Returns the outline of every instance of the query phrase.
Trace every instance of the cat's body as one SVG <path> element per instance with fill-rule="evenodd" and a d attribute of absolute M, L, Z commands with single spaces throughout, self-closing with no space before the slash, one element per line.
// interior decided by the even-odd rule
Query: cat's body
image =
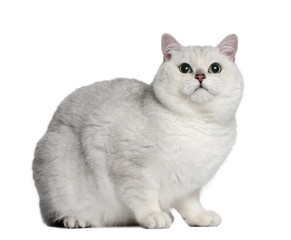
<path fill-rule="evenodd" d="M 170 208 L 176 208 L 181 214 L 189 225 L 210 226 L 218 225 L 221 220 L 216 213 L 204 210 L 199 201 L 199 191 L 215 173 L 227 156 L 234 144 L 236 133 L 235 113 L 242 94 L 242 80 L 238 70 L 225 54 L 220 54 L 221 61 L 228 61 L 224 66 L 230 65 L 235 68 L 231 73 L 227 72 L 228 77 L 237 78 L 235 83 L 231 88 L 231 93 L 226 93 L 229 102 L 223 102 L 217 97 L 212 98 L 218 90 L 209 84 L 208 89 L 210 96 L 201 94 L 202 101 L 191 97 L 195 91 L 186 96 L 192 86 L 187 79 L 177 82 L 164 82 L 180 73 L 174 73 L 175 51 L 180 51 L 186 60 L 189 49 L 173 50 L 174 39 L 168 35 L 164 35 L 163 43 L 170 41 L 166 46 L 171 47 L 171 55 L 167 56 L 163 47 L 165 60 L 151 85 L 129 79 L 118 79 L 110 81 L 99 82 L 77 90 L 63 101 L 56 112 L 48 128 L 47 132 L 37 145 L 33 167 L 36 184 L 40 197 L 40 203 L 43 219 L 49 225 L 53 225 L 60 221 L 67 227 L 127 225 L 136 222 L 147 228 L 158 228 L 169 227 L 172 221 L 172 216 L 169 212 Z M 207 47 L 202 48 L 192 46 L 198 59 L 212 51 L 218 52 L 216 48 Z M 182 90 L 183 96 L 178 96 Z M 166 76 L 170 73 L 171 77 Z"/>

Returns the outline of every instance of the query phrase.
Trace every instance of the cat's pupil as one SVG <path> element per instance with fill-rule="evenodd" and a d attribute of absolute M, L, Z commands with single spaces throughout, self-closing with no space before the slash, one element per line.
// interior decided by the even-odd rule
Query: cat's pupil
<path fill-rule="evenodd" d="M 219 68 L 217 65 L 213 65 L 215 66 L 212 66 L 212 71 L 214 72 L 218 72 Z"/>

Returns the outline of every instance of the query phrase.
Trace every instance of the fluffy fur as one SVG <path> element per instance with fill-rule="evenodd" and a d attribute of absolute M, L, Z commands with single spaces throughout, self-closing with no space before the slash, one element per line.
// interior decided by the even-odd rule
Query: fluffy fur
<path fill-rule="evenodd" d="M 190 226 L 217 226 L 221 221 L 219 215 L 212 211 L 206 211 L 199 202 L 199 192 L 215 173 L 229 154 L 236 138 L 236 125 L 235 114 L 242 96 L 243 88 L 242 77 L 234 61 L 237 47 L 237 39 L 235 35 L 228 36 L 216 47 L 183 47 L 170 35 L 164 34 L 162 38 L 162 48 L 164 60 L 153 81 L 150 85 L 131 79 L 118 79 L 100 82 L 79 89 L 67 97 L 60 105 L 54 115 L 45 134 L 37 144 L 33 166 L 34 178 L 40 199 L 40 208 L 44 222 L 49 225 L 61 224 L 70 228 L 76 227 L 128 225 L 137 223 L 146 228 L 168 228 L 174 219 L 169 210 L 174 207 Z M 208 72 L 209 66 L 216 61 L 222 68 L 221 72 L 216 74 Z M 189 73 L 182 73 L 178 67 L 183 63 L 188 63 L 193 70 Z M 204 74 L 205 78 L 201 85 L 195 78 L 196 74 Z"/>

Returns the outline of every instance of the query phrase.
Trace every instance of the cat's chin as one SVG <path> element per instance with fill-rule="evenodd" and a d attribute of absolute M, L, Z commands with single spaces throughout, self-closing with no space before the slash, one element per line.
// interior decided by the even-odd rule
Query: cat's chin
<path fill-rule="evenodd" d="M 211 101 L 214 97 L 214 95 L 210 93 L 207 89 L 203 88 L 199 88 L 193 92 L 190 96 L 190 100 L 193 102 L 198 103 L 205 103 Z"/>

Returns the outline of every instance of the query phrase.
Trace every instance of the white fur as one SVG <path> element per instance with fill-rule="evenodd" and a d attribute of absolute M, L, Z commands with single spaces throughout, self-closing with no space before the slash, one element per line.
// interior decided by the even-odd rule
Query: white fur
<path fill-rule="evenodd" d="M 147 228 L 167 228 L 174 221 L 169 209 L 176 208 L 190 226 L 216 226 L 222 221 L 216 213 L 204 209 L 199 201 L 199 191 L 212 177 L 226 158 L 235 142 L 236 132 L 235 114 L 243 92 L 243 82 L 239 71 L 232 59 L 222 53 L 219 47 L 184 47 L 178 44 L 170 35 L 166 35 L 163 47 L 167 55 L 151 86 L 135 80 L 122 79 L 100 82 L 79 89 L 65 99 L 57 110 L 44 136 L 37 145 L 33 167 L 34 177 L 40 198 L 40 205 L 43 218 L 48 225 L 54 225 L 60 222 L 66 227 L 76 227 L 126 225 L 137 223 Z M 223 68 L 222 72 L 216 75 L 208 73 L 209 65 L 214 62 L 219 62 Z M 203 82 L 205 89 L 198 89 L 199 85 L 194 76 L 198 71 L 205 73 L 206 78 Z M 192 66 L 194 73 L 184 74 L 179 71 L 179 65 L 185 62 Z M 223 41 L 220 46 L 224 46 Z"/>

